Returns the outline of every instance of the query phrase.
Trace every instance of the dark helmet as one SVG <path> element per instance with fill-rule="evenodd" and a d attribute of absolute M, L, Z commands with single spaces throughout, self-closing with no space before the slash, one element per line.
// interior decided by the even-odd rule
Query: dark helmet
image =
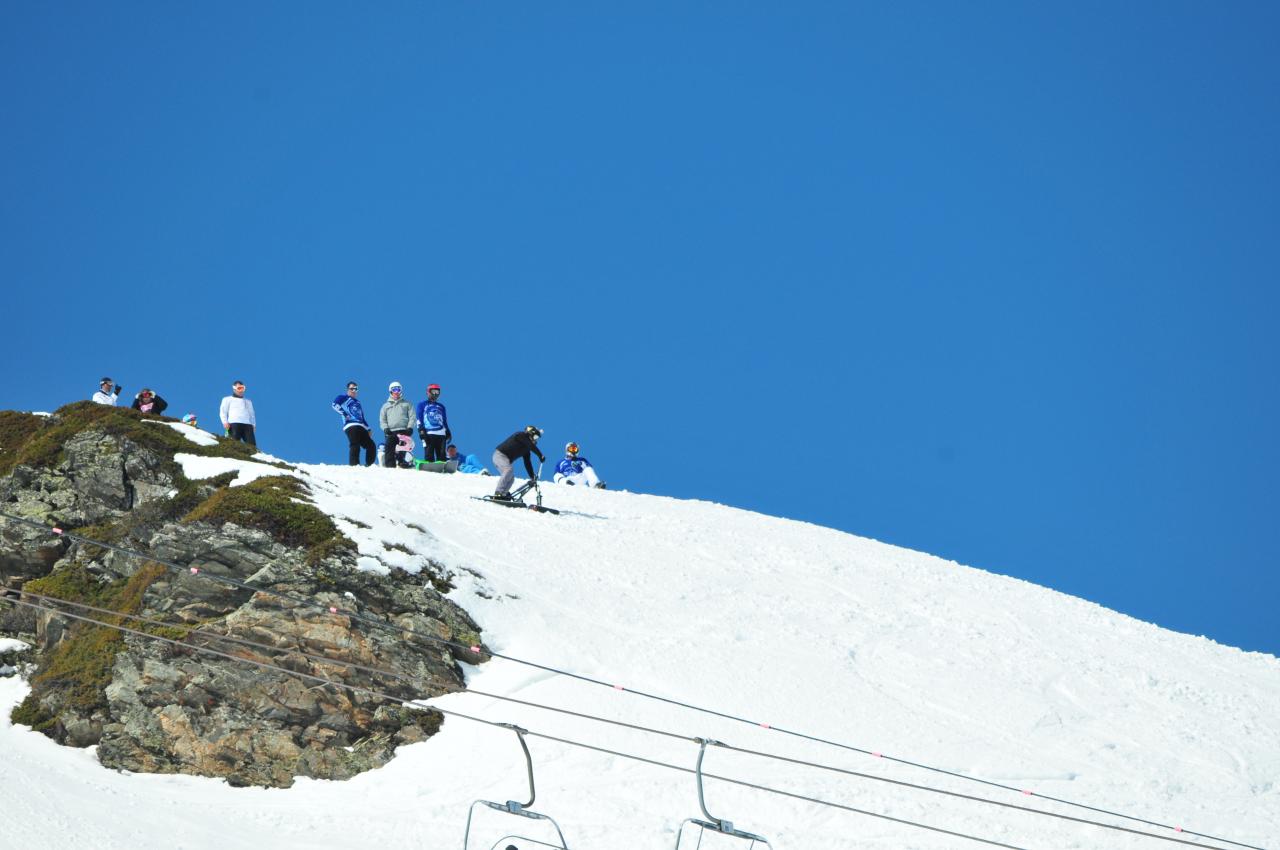
<path fill-rule="evenodd" d="M 534 425 L 528 425 L 525 429 L 525 433 L 535 440 L 539 438 L 543 435 L 543 430 Z"/>

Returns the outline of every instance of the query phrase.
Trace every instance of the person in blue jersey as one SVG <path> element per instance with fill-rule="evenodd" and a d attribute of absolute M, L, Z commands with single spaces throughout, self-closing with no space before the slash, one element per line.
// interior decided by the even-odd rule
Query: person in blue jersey
<path fill-rule="evenodd" d="M 576 442 L 571 441 L 565 445 L 566 456 L 558 462 L 553 479 L 554 482 L 570 485 L 581 485 L 595 488 L 604 489 L 606 485 L 600 481 L 590 461 L 579 454 L 580 448 Z"/>
<path fill-rule="evenodd" d="M 357 397 L 359 389 L 357 382 L 352 381 L 347 384 L 346 393 L 335 398 L 331 406 L 342 418 L 342 426 L 349 443 L 348 464 L 352 466 L 359 465 L 360 450 L 365 449 L 365 466 L 372 466 L 376 458 L 376 446 L 370 435 L 370 427 L 366 420 L 362 405 Z"/>
<path fill-rule="evenodd" d="M 380 410 L 380 427 L 384 435 L 383 459 L 385 467 L 412 468 L 410 452 L 403 447 L 412 445 L 411 436 L 415 415 L 413 405 L 403 397 L 403 388 L 399 381 L 392 381 L 388 387 L 389 397 Z"/>
<path fill-rule="evenodd" d="M 416 411 L 416 421 L 419 435 L 423 442 L 424 462 L 447 462 L 446 445 L 453 438 L 448 423 L 446 407 L 438 401 L 442 388 L 437 384 L 431 384 L 427 390 L 427 399 L 417 404 Z"/>
<path fill-rule="evenodd" d="M 446 447 L 447 460 L 458 462 L 457 472 L 485 475 L 492 474 L 481 463 L 475 454 L 466 454 L 460 453 L 456 445 L 451 444 Z"/>

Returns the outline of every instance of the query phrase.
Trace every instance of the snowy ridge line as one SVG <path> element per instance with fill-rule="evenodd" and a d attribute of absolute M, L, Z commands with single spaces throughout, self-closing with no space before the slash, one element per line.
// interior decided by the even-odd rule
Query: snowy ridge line
<path fill-rule="evenodd" d="M 908 788 L 1070 822 L 1213 850 L 1223 850 L 1215 847 L 1063 814 L 859 772 L 839 767 L 736 746 L 715 740 L 697 737 L 492 693 L 465 688 L 446 695 L 466 693 L 656 735 L 697 743 L 705 740 L 706 744 L 730 751 Z M 42 594 L 24 593 L 24 597 L 34 598 L 49 603 L 59 603 L 116 617 L 169 627 L 184 626 L 136 614 L 128 614 Z M 412 685 L 411 678 L 395 672 L 336 660 L 297 649 L 288 649 L 306 658 L 324 663 L 333 663 L 400 680 Z M 219 635 L 188 627 L 188 635 L 198 635 L 275 653 L 280 652 L 283 648 L 244 639 Z M 806 800 L 811 799 L 776 789 L 769 790 Z M 56 608 L 41 607 L 56 614 L 69 613 Z M 198 648 L 175 640 L 176 644 L 193 650 Z M 429 705 L 428 698 L 413 701 L 422 705 Z M 710 774 L 704 774 L 714 778 L 734 781 Z M 354 687 L 335 683 L 339 687 Z"/>
<path fill-rule="evenodd" d="M 23 606 L 195 651 L 278 671 L 296 677 L 364 694 L 405 707 L 415 708 L 475 722 L 483 725 L 508 731 L 514 728 L 520 728 L 524 735 L 610 755 L 696 776 L 698 771 L 672 764 L 559 737 L 430 705 L 423 701 L 400 698 L 370 688 L 333 681 L 313 674 L 303 673 L 270 663 L 237 656 L 207 647 L 195 646 L 172 639 L 13 597 L 0 597 L 0 601 Z M 867 816 L 1011 850 L 1027 849 L 980 837 L 853 807 L 818 798 L 801 795 L 729 777 L 702 772 L 700 776 L 768 793 Z M 1178 843 L 1213 850 L 1221 849 L 1193 842 L 1165 838 Z"/>
<path fill-rule="evenodd" d="M 0 512 L 0 517 L 43 530 L 54 536 L 78 540 L 106 549 L 161 564 L 180 572 L 186 572 L 243 589 L 261 593 L 368 624 L 390 634 L 403 635 L 481 655 L 485 654 L 525 666 L 670 705 L 801 739 L 988 786 L 1170 831 L 1252 850 L 1267 850 L 1261 847 L 1144 818 L 1031 791 L 823 738 L 726 713 L 597 679 L 563 669 L 487 650 L 480 646 L 470 646 L 405 627 L 394 626 L 355 611 L 269 588 L 264 588 L 224 576 L 158 559 L 138 551 L 102 542 L 33 520 Z M 1139 832 L 1149 837 L 1202 847 L 1207 846 L 1174 838 Z"/>

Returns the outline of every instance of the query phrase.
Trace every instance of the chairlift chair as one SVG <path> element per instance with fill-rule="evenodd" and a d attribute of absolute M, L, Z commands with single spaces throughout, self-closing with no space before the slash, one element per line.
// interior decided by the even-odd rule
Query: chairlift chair
<path fill-rule="evenodd" d="M 491 809 L 500 813 L 525 819 L 530 822 L 545 821 L 555 830 L 557 843 L 514 832 L 506 834 L 490 845 L 475 844 L 476 849 L 486 845 L 489 850 L 523 850 L 530 847 L 552 848 L 552 850 L 569 850 L 563 834 L 557 822 L 550 816 L 529 810 L 536 796 L 531 755 L 524 736 L 527 731 L 513 724 L 499 724 L 514 731 L 520 744 L 526 761 L 529 790 L 529 800 L 525 804 L 510 800 L 505 803 L 482 800 L 475 800 L 469 809 L 465 833 L 463 850 L 472 850 L 471 835 L 473 819 L 478 807 Z"/>
<path fill-rule="evenodd" d="M 678 831 L 675 850 L 680 850 L 687 826 L 692 825 L 696 827 L 697 843 L 693 846 L 693 850 L 700 850 L 703 838 L 708 832 L 726 837 L 745 850 L 754 850 L 758 847 L 773 849 L 772 844 L 764 837 L 737 829 L 729 821 L 714 817 L 707 810 L 704 796 L 702 766 L 707 745 L 720 743 L 714 740 L 698 738 L 700 748 L 695 771 L 699 805 L 705 820 L 697 818 L 687 818 L 682 822 Z"/>

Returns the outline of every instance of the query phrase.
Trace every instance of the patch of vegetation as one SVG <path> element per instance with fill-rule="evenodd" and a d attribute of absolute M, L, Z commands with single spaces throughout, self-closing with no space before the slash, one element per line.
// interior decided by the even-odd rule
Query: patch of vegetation
<path fill-rule="evenodd" d="M 12 710 L 10 717 L 13 724 L 28 726 L 37 732 L 48 733 L 53 730 L 58 721 L 57 717 L 49 713 L 40 702 L 35 691 L 31 691 L 21 703 Z"/>
<path fill-rule="evenodd" d="M 59 704 L 86 714 L 105 705 L 104 689 L 110 682 L 115 658 L 124 645 L 124 633 L 109 627 L 71 621 L 69 635 L 42 659 L 32 680 L 32 692 L 11 714 L 13 721 L 47 733 L 55 728 L 58 719 L 44 708 L 39 695 L 49 691 L 57 692 Z M 115 582 L 101 582 L 79 562 L 71 562 L 47 576 L 27 583 L 23 591 L 110 609 L 124 615 L 136 613 L 140 609 L 147 588 L 167 572 L 166 566 L 148 561 L 132 576 Z M 186 633 L 175 629 L 134 623 L 125 616 L 88 614 L 105 622 L 157 633 Z"/>
<path fill-rule="evenodd" d="M 267 532 L 278 542 L 287 546 L 306 549 L 306 562 L 313 564 L 340 551 L 355 551 L 355 544 L 337 528 L 332 519 L 307 500 L 308 490 L 299 479 L 288 476 L 267 476 L 239 486 L 222 488 L 182 518 L 185 523 L 202 521 L 218 524 L 229 522 Z"/>
<path fill-rule="evenodd" d="M 45 417 L 16 411 L 0 411 L 0 475 L 6 474 L 12 469 L 21 450 L 45 423 Z"/>
<path fill-rule="evenodd" d="M 257 448 L 228 438 L 218 438 L 216 445 L 204 446 L 194 443 L 173 428 L 159 427 L 152 423 L 177 421 L 167 417 L 141 413 L 130 408 L 101 405 L 90 401 L 80 401 L 60 407 L 50 418 L 36 417 L 38 427 L 31 431 L 30 422 L 15 421 L 9 426 L 15 436 L 1 439 L 22 439 L 8 467 L 18 463 L 40 468 L 53 468 L 62 460 L 65 443 L 81 431 L 92 429 L 109 435 L 125 437 L 134 443 L 157 453 L 161 458 L 166 471 L 177 480 L 182 480 L 180 467 L 172 458 L 177 453 L 248 460 L 258 452 Z M 30 415 L 6 412 L 10 418 Z M 272 465 L 288 468 L 285 464 L 273 463 Z M 0 473 L 7 472 L 6 468 L 0 465 Z"/>
<path fill-rule="evenodd" d="M 413 556 L 417 554 L 413 551 L 403 544 L 383 540 L 382 544 L 386 549 L 398 551 L 408 555 Z"/>

